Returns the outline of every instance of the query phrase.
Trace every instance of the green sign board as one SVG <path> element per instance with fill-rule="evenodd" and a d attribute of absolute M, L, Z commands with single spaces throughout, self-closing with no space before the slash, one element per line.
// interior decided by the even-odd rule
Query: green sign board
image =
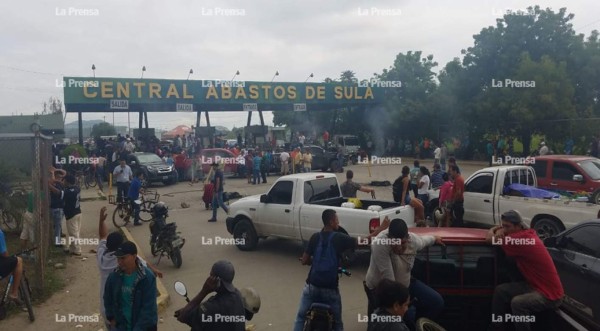
<path fill-rule="evenodd" d="M 323 83 L 265 82 L 201 80 L 128 79 L 115 78 L 65 77 L 63 83 L 66 112 L 174 112 L 274 110 L 301 111 L 324 110 L 357 105 L 375 106 L 383 102 L 386 88 L 367 84 Z"/>

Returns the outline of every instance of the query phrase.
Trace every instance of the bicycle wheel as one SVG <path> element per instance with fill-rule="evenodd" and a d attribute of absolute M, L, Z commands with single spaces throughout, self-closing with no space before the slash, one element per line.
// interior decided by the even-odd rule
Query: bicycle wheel
<path fill-rule="evenodd" d="M 438 324 L 427 318 L 419 318 L 416 323 L 416 330 L 419 331 L 446 331 L 443 327 Z"/>
<path fill-rule="evenodd" d="M 144 201 L 140 206 L 140 213 L 139 217 L 141 221 L 146 222 L 148 222 L 152 220 L 152 216 L 151 211 L 155 203 L 151 201 Z"/>
<path fill-rule="evenodd" d="M 28 311 L 29 319 L 32 323 L 35 319 L 35 317 L 31 301 L 31 290 L 29 284 L 28 279 L 23 275 L 19 289 L 20 295 Z"/>
<path fill-rule="evenodd" d="M 119 204 L 113 213 L 113 224 L 118 228 L 119 228 L 126 225 L 129 221 L 129 216 L 126 209 L 123 205 Z"/>
<path fill-rule="evenodd" d="M 91 174 L 87 175 L 85 177 L 86 188 L 91 187 L 96 187 L 97 185 L 97 183 L 94 176 Z"/>

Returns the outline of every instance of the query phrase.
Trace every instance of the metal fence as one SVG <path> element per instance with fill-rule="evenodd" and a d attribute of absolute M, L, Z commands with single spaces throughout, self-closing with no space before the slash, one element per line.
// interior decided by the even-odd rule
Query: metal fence
<path fill-rule="evenodd" d="M 25 175 L 26 180 L 16 180 L 10 184 L 12 189 L 25 192 L 24 198 L 27 199 L 28 192 L 33 192 L 33 213 L 34 239 L 31 244 L 37 246 L 34 270 L 30 279 L 32 287 L 39 291 L 44 291 L 44 276 L 50 248 L 53 244 L 53 227 L 50 216 L 48 180 L 52 154 L 52 141 L 50 137 L 44 136 L 38 133 L 27 134 L 0 134 L 0 149 L 6 157 L 1 160 L 4 165 L 17 170 Z"/>

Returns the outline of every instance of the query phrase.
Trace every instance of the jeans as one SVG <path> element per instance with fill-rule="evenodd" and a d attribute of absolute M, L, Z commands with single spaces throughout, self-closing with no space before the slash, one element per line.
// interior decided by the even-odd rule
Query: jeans
<path fill-rule="evenodd" d="M 413 192 L 415 198 L 419 197 L 418 196 L 418 188 L 417 184 L 414 184 L 410 183 L 410 188 Z"/>
<path fill-rule="evenodd" d="M 451 208 L 453 217 L 452 223 L 452 227 L 463 227 L 464 225 L 463 219 L 464 213 L 464 204 L 461 200 L 460 202 L 455 202 L 453 203 Z"/>
<path fill-rule="evenodd" d="M 253 169 L 253 184 L 257 184 L 257 182 L 260 183 L 260 170 L 258 169 Z"/>
<path fill-rule="evenodd" d="M 223 208 L 223 209 L 226 213 L 230 213 L 228 209 L 225 205 L 223 201 L 223 191 L 215 191 L 213 195 L 212 206 L 212 211 L 213 209 L 212 216 L 212 220 L 216 220 L 217 218 L 217 211 L 219 207 Z"/>
<path fill-rule="evenodd" d="M 502 284 L 497 286 L 494 292 L 492 307 L 492 329 L 497 328 L 501 328 L 503 323 L 506 323 L 506 316 L 522 316 L 524 321 L 534 319 L 533 314 L 541 311 L 558 308 L 562 302 L 563 298 L 554 301 L 546 298 L 540 293 L 534 290 L 525 282 L 512 282 Z M 515 330 L 531 330 L 531 326 L 529 322 L 514 322 Z"/>
<path fill-rule="evenodd" d="M 130 198 L 130 202 L 131 208 L 134 214 L 134 224 L 138 224 L 140 221 L 140 217 L 139 219 L 140 213 L 140 204 L 135 203 L 135 199 Z"/>
<path fill-rule="evenodd" d="M 63 209 L 61 208 L 52 208 L 51 211 L 51 215 L 52 217 L 54 230 L 53 231 L 55 240 L 54 243 L 55 245 L 59 245 L 61 242 L 62 227 Z"/>
<path fill-rule="evenodd" d="M 446 159 L 442 158 L 440 161 L 441 170 L 445 172 L 446 170 Z"/>
<path fill-rule="evenodd" d="M 117 182 L 117 201 L 123 201 L 122 198 L 125 199 L 123 198 L 127 197 L 129 188 L 129 183 L 127 182 Z"/>
<path fill-rule="evenodd" d="M 423 317 L 434 319 L 441 314 L 444 307 L 444 301 L 441 295 L 426 284 L 416 279 L 411 278 L 409 289 L 409 293 L 412 301 L 410 307 L 404 316 L 404 320 L 413 330 L 417 319 Z M 368 316 L 370 316 L 379 305 L 374 289 L 369 289 L 363 282 L 364 289 L 367 295 L 368 301 Z"/>
<path fill-rule="evenodd" d="M 293 331 L 302 331 L 304 324 L 307 311 L 309 310 L 312 303 L 322 303 L 330 306 L 334 316 L 334 330 L 344 330 L 343 325 L 341 313 L 342 313 L 342 308 L 341 297 L 338 289 L 319 288 L 309 284 L 305 284 L 302 293 L 299 310 L 298 311 Z"/>

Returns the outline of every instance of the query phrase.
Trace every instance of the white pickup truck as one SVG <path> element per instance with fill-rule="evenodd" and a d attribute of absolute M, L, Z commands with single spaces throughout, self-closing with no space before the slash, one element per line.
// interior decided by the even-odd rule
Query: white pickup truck
<path fill-rule="evenodd" d="M 340 231 L 357 238 L 365 237 L 377 228 L 387 215 L 389 219 L 400 218 L 406 220 L 410 227 L 413 223 L 414 211 L 410 206 L 402 206 L 398 203 L 374 200 L 361 200 L 362 208 L 341 207 L 348 204 L 348 198 L 342 197 L 337 178 L 334 174 L 321 173 L 306 173 L 280 177 L 272 186 L 267 194 L 245 197 L 235 202 L 230 205 L 230 216 L 226 221 L 227 229 L 234 237 L 238 248 L 245 251 L 255 249 L 259 238 L 274 237 L 284 238 L 301 241 L 308 241 L 313 233 L 320 231 L 323 227 L 322 212 L 327 209 L 334 209 L 337 213 L 340 224 Z"/>
<path fill-rule="evenodd" d="M 525 222 L 535 229 L 541 239 L 552 236 L 583 221 L 597 218 L 599 206 L 595 204 L 563 200 L 541 199 L 510 195 L 504 193 L 505 186 L 515 183 L 537 187 L 537 181 L 534 169 L 528 166 L 513 166 L 508 165 L 485 168 L 477 171 L 465 180 L 464 207 L 464 221 L 489 226 L 497 225 L 501 223 L 500 217 L 502 213 L 512 209 L 520 212 Z M 437 199 L 431 203 L 437 206 Z"/>

